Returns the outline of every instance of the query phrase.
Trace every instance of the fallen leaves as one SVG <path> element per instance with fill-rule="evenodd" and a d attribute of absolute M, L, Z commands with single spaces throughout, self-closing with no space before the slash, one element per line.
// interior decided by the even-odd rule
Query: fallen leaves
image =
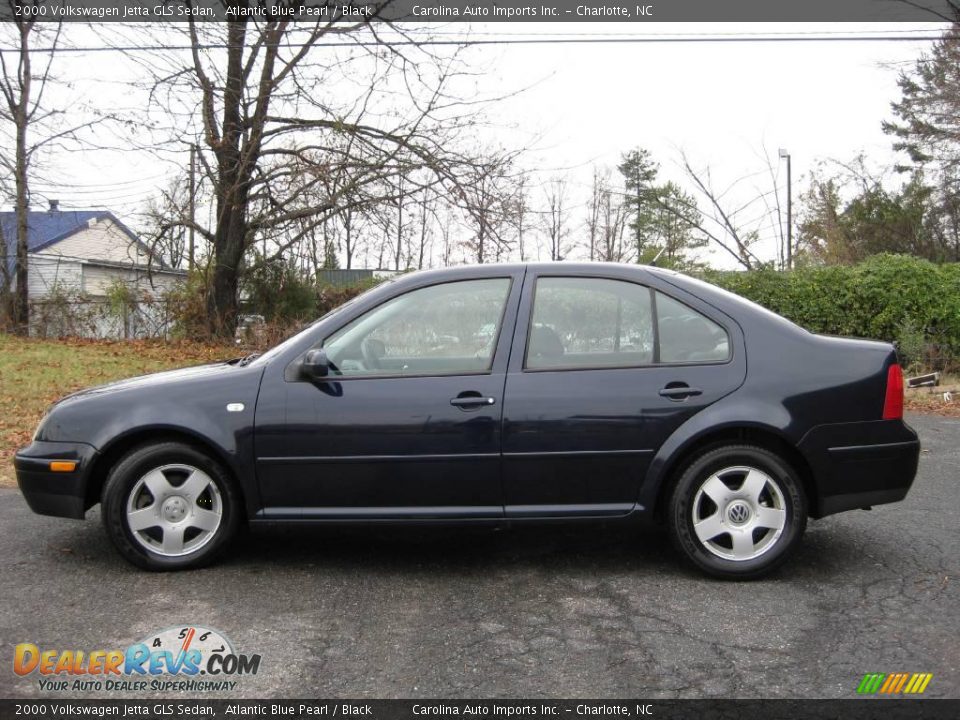
<path fill-rule="evenodd" d="M 11 459 L 17 449 L 28 444 L 41 417 L 49 405 L 69 393 L 94 385 L 162 370 L 220 361 L 237 355 L 236 347 L 196 342 L 151 340 L 111 341 L 76 338 L 51 340 L 29 339 L 0 334 L 0 486 L 13 486 L 15 482 Z"/>

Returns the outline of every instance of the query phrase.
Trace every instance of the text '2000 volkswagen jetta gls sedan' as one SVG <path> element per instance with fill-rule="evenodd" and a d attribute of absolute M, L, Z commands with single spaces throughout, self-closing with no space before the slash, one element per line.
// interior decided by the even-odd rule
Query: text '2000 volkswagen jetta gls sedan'
<path fill-rule="evenodd" d="M 665 523 L 679 552 L 702 570 L 721 577 L 756 578 L 781 564 L 800 541 L 808 518 L 904 499 L 914 478 L 919 454 L 918 436 L 902 419 L 902 376 L 892 345 L 814 335 L 735 295 L 673 272 L 635 266 L 564 263 L 453 268 L 410 274 L 365 293 L 259 357 L 146 376 L 76 393 L 55 404 L 41 422 L 33 442 L 15 456 L 18 481 L 30 508 L 39 513 L 80 519 L 98 501 L 109 538 L 129 561 L 148 569 L 178 569 L 206 564 L 225 548 L 240 522 L 509 522 L 600 519 L 649 519 Z"/>

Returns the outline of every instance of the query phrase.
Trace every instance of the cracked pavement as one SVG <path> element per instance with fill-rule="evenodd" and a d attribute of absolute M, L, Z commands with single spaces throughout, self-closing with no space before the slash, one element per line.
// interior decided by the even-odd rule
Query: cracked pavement
<path fill-rule="evenodd" d="M 19 679 L 10 668 L 15 643 L 32 642 L 46 649 L 120 649 L 158 629 L 193 623 L 222 630 L 240 652 L 263 655 L 260 674 L 242 679 L 237 697 L 613 697 L 676 698 L 745 697 L 850 698 L 865 672 L 933 672 L 926 697 L 960 698 L 960 419 L 912 415 L 924 447 L 918 478 L 906 502 L 811 521 L 799 553 L 773 577 L 754 583 L 713 582 L 682 564 L 664 534 L 609 525 L 549 526 L 509 529 L 256 529 L 241 537 L 221 563 L 205 570 L 168 574 L 143 573 L 126 564 L 112 549 L 93 510 L 84 523 L 32 515 L 16 490 L 0 490 L 0 535 L 2 546 L 0 697 L 57 697 L 38 688 L 35 675 Z"/>

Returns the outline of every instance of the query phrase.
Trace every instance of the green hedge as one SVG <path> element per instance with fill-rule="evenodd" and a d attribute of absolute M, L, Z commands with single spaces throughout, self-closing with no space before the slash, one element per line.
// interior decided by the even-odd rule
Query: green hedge
<path fill-rule="evenodd" d="M 704 279 L 754 301 L 788 318 L 812 332 L 880 339 L 897 343 L 905 361 L 913 365 L 941 368 L 960 362 L 960 264 L 937 265 L 915 257 L 899 255 L 878 255 L 856 266 L 810 267 L 783 273 L 767 269 L 750 272 L 705 271 Z"/>

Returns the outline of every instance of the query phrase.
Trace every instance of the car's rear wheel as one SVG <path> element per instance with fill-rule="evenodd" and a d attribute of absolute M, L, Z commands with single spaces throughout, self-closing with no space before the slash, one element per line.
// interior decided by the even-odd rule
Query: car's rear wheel
<path fill-rule="evenodd" d="M 209 563 L 222 551 L 236 531 L 240 510 L 239 498 L 230 477 L 220 464 L 195 447 L 176 441 L 138 447 L 125 455 L 110 471 L 102 493 L 102 518 L 110 539 L 125 558 L 138 566 L 153 570 L 170 570 L 196 567 Z"/>
<path fill-rule="evenodd" d="M 806 525 L 807 505 L 802 484 L 793 468 L 777 455 L 763 448 L 747 445 L 726 445 L 709 450 L 693 460 L 680 477 L 672 493 L 669 510 L 669 525 L 673 542 L 686 558 L 699 568 L 714 576 L 733 579 L 751 579 L 765 575 L 783 563 L 800 542 Z"/>

